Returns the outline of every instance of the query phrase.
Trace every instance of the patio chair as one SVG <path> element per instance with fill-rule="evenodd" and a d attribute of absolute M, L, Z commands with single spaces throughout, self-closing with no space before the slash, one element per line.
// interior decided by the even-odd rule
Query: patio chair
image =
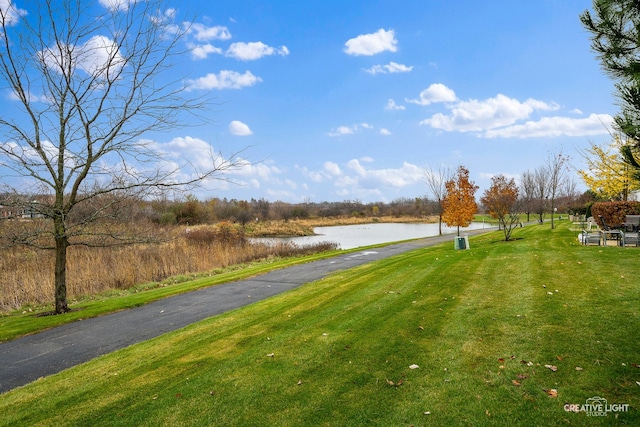
<path fill-rule="evenodd" d="M 640 215 L 626 215 L 625 220 L 624 226 L 625 230 L 623 231 L 636 232 L 640 231 Z"/>
<path fill-rule="evenodd" d="M 640 237 L 639 235 L 640 233 L 636 231 L 637 232 L 624 232 L 623 235 L 622 245 L 624 246 L 629 245 L 633 245 L 637 247 L 640 246 Z"/>
<path fill-rule="evenodd" d="M 585 230 L 581 232 L 580 237 L 581 243 L 584 245 L 597 244 L 599 247 L 601 244 L 601 234 L 599 231 L 595 232 Z"/>
<path fill-rule="evenodd" d="M 610 228 L 601 214 L 599 217 L 602 228 L 602 231 L 601 231 L 603 239 L 603 245 L 607 246 L 607 236 L 609 236 L 616 240 L 619 246 L 624 246 L 624 232 L 620 230 Z"/>

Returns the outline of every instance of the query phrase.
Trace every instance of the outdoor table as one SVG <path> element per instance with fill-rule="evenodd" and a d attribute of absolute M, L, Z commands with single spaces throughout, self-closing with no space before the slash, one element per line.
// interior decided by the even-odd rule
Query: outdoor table
<path fill-rule="evenodd" d="M 608 236 L 613 239 L 617 241 L 619 246 L 624 246 L 624 234 L 621 230 L 615 229 L 610 229 L 608 230 L 601 230 L 602 237 L 603 241 L 603 246 L 607 246 L 607 240 Z"/>

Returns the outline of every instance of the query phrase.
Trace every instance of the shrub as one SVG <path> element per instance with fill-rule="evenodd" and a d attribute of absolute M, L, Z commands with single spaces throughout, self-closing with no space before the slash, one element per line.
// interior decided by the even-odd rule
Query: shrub
<path fill-rule="evenodd" d="M 601 215 L 610 227 L 618 227 L 624 224 L 626 215 L 640 215 L 640 202 L 630 201 L 616 201 L 614 202 L 598 202 L 593 204 L 591 208 L 591 212 L 598 225 L 602 227 L 602 224 L 600 220 Z"/>

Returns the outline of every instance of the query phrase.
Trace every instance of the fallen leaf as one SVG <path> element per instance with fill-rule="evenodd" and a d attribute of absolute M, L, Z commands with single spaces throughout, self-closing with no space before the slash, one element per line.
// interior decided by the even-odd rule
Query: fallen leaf
<path fill-rule="evenodd" d="M 413 364 L 408 367 L 411 369 L 415 369 L 419 368 L 419 366 L 415 364 Z"/>
<path fill-rule="evenodd" d="M 424 327 L 423 326 L 419 326 L 418 329 L 423 330 L 424 330 Z"/>
<path fill-rule="evenodd" d="M 562 361 L 563 359 L 563 357 L 561 356 L 556 356 L 559 361 Z"/>
<path fill-rule="evenodd" d="M 499 368 L 500 369 L 505 369 L 505 366 L 504 365 L 500 365 Z"/>
<path fill-rule="evenodd" d="M 547 292 L 548 295 L 554 295 L 553 292 Z"/>
<path fill-rule="evenodd" d="M 516 380 L 512 380 L 512 383 L 516 386 L 521 386 L 521 383 Z"/>
<path fill-rule="evenodd" d="M 559 369 L 555 366 L 551 365 L 544 365 L 544 367 L 549 369 L 554 372 L 555 372 Z"/>
<path fill-rule="evenodd" d="M 393 386 L 396 384 L 392 381 L 387 379 L 386 381 L 388 385 Z"/>
<path fill-rule="evenodd" d="M 574 369 L 577 371 L 582 371 L 583 369 L 583 368 L 578 366 Z"/>
<path fill-rule="evenodd" d="M 485 410 L 486 416 L 488 417 L 492 416 L 491 415 L 488 410 Z"/>
<path fill-rule="evenodd" d="M 528 378 L 528 375 L 524 374 L 518 374 L 517 377 L 522 380 Z"/>
<path fill-rule="evenodd" d="M 640 368 L 640 364 L 632 363 L 631 366 L 636 368 Z"/>
<path fill-rule="evenodd" d="M 547 395 L 553 398 L 557 398 L 558 397 L 558 393 L 556 389 L 550 389 L 546 390 L 545 388 L 545 393 L 546 391 Z"/>
<path fill-rule="evenodd" d="M 431 415 L 431 412 L 430 411 L 426 411 L 422 413 L 425 415 Z"/>
<path fill-rule="evenodd" d="M 266 357 L 274 357 L 274 353 L 270 353 L 266 355 L 268 356 Z"/>
<path fill-rule="evenodd" d="M 297 384 L 298 385 L 302 385 L 302 381 L 300 379 Z"/>
<path fill-rule="evenodd" d="M 640 385 L 640 381 L 636 381 L 636 383 L 639 387 Z"/>
<path fill-rule="evenodd" d="M 504 358 L 500 358 L 497 360 L 501 363 L 504 363 L 505 359 Z"/>

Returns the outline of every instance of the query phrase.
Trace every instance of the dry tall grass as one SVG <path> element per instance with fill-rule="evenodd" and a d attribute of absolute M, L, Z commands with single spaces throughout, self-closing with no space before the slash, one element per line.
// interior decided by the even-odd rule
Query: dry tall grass
<path fill-rule="evenodd" d="M 68 280 L 68 298 L 72 299 L 112 290 L 123 289 L 150 282 L 158 282 L 173 276 L 209 271 L 262 258 L 284 256 L 334 249 L 335 245 L 301 248 L 291 244 L 270 245 L 249 243 L 240 230 L 224 223 L 216 227 L 193 227 L 182 230 L 171 242 L 155 245 L 139 245 L 114 248 L 89 248 L 81 246 L 69 247 L 67 272 Z M 52 302 L 53 294 L 54 252 L 15 247 L 4 251 L 0 259 L 0 311 L 7 311 L 29 305 L 40 305 Z"/>

